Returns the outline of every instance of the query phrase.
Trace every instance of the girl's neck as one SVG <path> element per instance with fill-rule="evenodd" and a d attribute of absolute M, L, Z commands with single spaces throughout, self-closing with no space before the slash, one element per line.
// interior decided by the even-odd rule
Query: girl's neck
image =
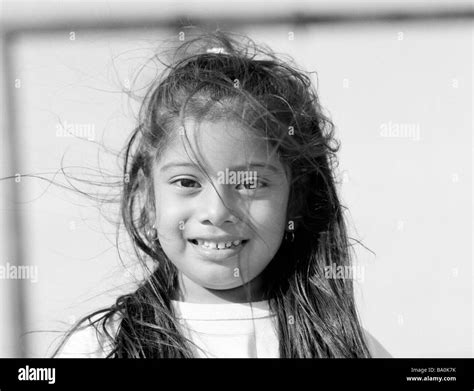
<path fill-rule="evenodd" d="M 211 289 L 200 286 L 180 273 L 179 280 L 180 288 L 174 300 L 186 302 L 208 304 L 238 303 L 255 302 L 268 299 L 263 295 L 263 286 L 262 279 L 258 277 L 246 284 L 235 288 L 225 290 Z"/>

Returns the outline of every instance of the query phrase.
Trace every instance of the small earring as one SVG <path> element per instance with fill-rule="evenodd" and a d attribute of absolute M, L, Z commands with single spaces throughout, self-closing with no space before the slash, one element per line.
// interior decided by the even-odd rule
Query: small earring
<path fill-rule="evenodd" d="M 156 228 L 154 224 L 153 226 L 146 231 L 146 235 L 149 240 L 151 241 L 155 241 L 158 237 L 158 233 Z"/>
<path fill-rule="evenodd" d="M 285 232 L 285 238 L 283 238 L 291 243 L 295 241 L 294 240 L 295 235 L 293 231 L 291 231 L 291 241 L 289 238 L 288 231 Z"/>

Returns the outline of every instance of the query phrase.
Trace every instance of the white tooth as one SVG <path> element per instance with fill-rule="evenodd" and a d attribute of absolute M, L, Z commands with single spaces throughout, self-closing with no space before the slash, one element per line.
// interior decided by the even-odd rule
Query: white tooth
<path fill-rule="evenodd" d="M 243 241 L 239 240 L 224 242 L 220 242 L 220 243 L 203 240 L 197 239 L 196 238 L 198 245 L 211 249 L 223 249 L 232 247 L 233 245 L 236 246 L 240 245 Z"/>

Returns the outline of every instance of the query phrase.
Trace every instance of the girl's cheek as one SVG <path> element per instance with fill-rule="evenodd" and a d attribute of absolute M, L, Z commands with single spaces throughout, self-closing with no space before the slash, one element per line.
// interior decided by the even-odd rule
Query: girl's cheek
<path fill-rule="evenodd" d="M 157 207 L 156 214 L 156 225 L 161 236 L 167 240 L 171 240 L 181 233 L 185 223 L 185 218 L 182 213 L 182 210 L 175 206 L 165 203 L 161 203 L 159 207 Z"/>
<path fill-rule="evenodd" d="M 161 212 L 160 224 L 169 232 L 173 232 L 174 233 L 179 232 L 184 230 L 184 226 L 187 220 L 186 214 L 182 207 L 174 206 L 170 206 L 168 207 L 164 207 Z"/>
<path fill-rule="evenodd" d="M 274 234 L 278 235 L 281 231 L 285 229 L 285 224 L 286 210 L 284 206 L 280 206 L 268 205 L 265 207 L 259 206 L 257 205 L 252 212 L 252 218 L 254 222 L 258 225 L 259 229 L 266 231 L 269 235 Z"/>

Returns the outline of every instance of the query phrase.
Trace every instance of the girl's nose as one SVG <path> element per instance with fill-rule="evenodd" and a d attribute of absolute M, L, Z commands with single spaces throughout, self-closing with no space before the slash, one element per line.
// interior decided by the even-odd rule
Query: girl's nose
<path fill-rule="evenodd" d="M 227 222 L 235 223 L 239 219 L 232 213 L 234 212 L 233 197 L 231 193 L 232 190 L 225 185 L 214 184 L 214 186 L 210 185 L 202 192 L 199 198 L 199 207 L 198 220 L 203 224 L 211 224 L 216 226 L 220 226 Z"/>

